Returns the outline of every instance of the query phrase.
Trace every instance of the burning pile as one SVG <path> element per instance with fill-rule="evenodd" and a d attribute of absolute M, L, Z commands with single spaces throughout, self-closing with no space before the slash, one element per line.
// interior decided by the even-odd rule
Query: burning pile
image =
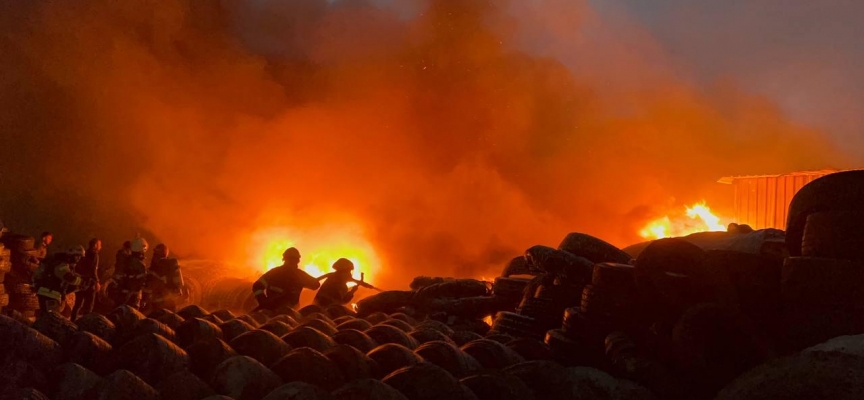
<path fill-rule="evenodd" d="M 774 235 L 740 230 L 663 239 L 623 250 L 586 234 L 570 233 L 557 248 L 536 245 L 511 261 L 494 281 L 418 276 L 408 290 L 383 292 L 359 301 L 355 310 L 339 306 L 236 313 L 190 305 L 176 313 L 160 309 L 146 316 L 125 305 L 107 315 L 89 314 L 73 324 L 59 314 L 43 314 L 29 327 L 29 320 L 0 316 L 0 339 L 4 344 L 0 382 L 7 396 L 21 398 L 90 399 L 201 399 L 219 395 L 234 399 L 557 399 L 672 399 L 859 398 L 863 389 L 861 353 L 864 336 L 841 336 L 864 333 L 860 286 L 864 281 L 864 236 L 861 232 L 864 173 L 851 171 L 818 180 L 801 191 L 792 203 L 785 244 L 788 255 L 776 251 Z"/>

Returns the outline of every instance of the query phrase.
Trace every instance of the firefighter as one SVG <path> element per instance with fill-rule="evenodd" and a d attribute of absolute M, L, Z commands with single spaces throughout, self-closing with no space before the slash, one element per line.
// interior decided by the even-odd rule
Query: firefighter
<path fill-rule="evenodd" d="M 92 285 L 87 288 L 76 293 L 75 303 L 70 317 L 72 321 L 76 320 L 80 311 L 82 316 L 93 312 L 95 302 L 96 294 L 100 289 L 100 254 L 102 247 L 102 240 L 95 238 L 90 240 L 89 244 L 84 256 L 75 268 L 75 272 L 81 275 L 83 279 L 88 279 L 92 281 Z"/>
<path fill-rule="evenodd" d="M 153 255 L 148 273 L 146 286 L 144 292 L 145 303 L 148 309 L 158 309 L 163 308 L 172 311 L 176 311 L 177 300 L 184 298 L 185 290 L 182 274 L 177 258 L 168 258 L 169 250 L 165 244 L 159 244 L 154 248 Z"/>
<path fill-rule="evenodd" d="M 123 274 L 123 269 L 132 253 L 131 248 L 131 241 L 125 241 L 122 246 L 122 248 L 117 251 L 115 255 L 115 262 L 113 266 L 110 270 L 112 274 L 107 274 L 107 273 L 103 276 L 104 280 L 110 279 L 116 276 Z"/>
<path fill-rule="evenodd" d="M 41 234 L 39 243 L 35 246 L 36 254 L 35 256 L 39 263 L 43 262 L 47 258 L 48 254 L 48 248 L 53 241 L 53 233 L 45 231 Z"/>
<path fill-rule="evenodd" d="M 145 239 L 139 237 L 130 242 L 130 253 L 122 267 L 122 273 L 115 273 L 115 278 L 117 285 L 114 306 L 127 305 L 137 308 L 141 306 L 142 293 L 147 275 L 147 269 L 144 261 L 148 245 Z"/>
<path fill-rule="evenodd" d="M 304 288 L 312 290 L 317 290 L 320 286 L 318 281 L 299 268 L 300 254 L 298 250 L 292 247 L 283 252 L 283 264 L 268 271 L 254 283 L 252 289 L 259 306 L 256 310 L 263 309 L 274 310 L 282 306 L 288 306 L 294 308 L 299 304 L 300 294 Z"/>
<path fill-rule="evenodd" d="M 73 271 L 75 265 L 84 257 L 85 253 L 83 246 L 77 246 L 64 253 L 59 253 L 44 261 L 34 273 L 33 286 L 37 288 L 37 295 L 41 313 L 50 312 L 61 312 L 65 303 L 65 297 L 67 293 L 71 293 L 90 285 L 92 283 Z"/>
<path fill-rule="evenodd" d="M 350 303 L 355 293 L 361 286 L 367 288 L 375 290 L 379 290 L 370 284 L 366 283 L 363 279 L 357 280 L 353 278 L 352 273 L 355 267 L 351 261 L 344 258 L 340 258 L 333 265 L 334 272 L 319 277 L 318 280 L 326 279 L 316 294 L 313 302 L 319 306 L 326 307 L 333 305 L 346 305 Z M 347 284 L 351 282 L 357 284 L 349 289 Z"/>

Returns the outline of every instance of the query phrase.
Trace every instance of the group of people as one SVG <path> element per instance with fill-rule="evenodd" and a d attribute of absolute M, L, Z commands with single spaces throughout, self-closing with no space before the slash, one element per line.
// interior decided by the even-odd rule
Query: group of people
<path fill-rule="evenodd" d="M 314 298 L 314 303 L 323 307 L 334 305 L 346 305 L 350 303 L 357 290 L 362 287 L 379 290 L 370 284 L 364 281 L 363 276 L 358 280 L 353 277 L 354 265 L 349 259 L 341 258 L 334 263 L 332 267 L 334 271 L 316 278 L 311 276 L 299 267 L 301 256 L 299 251 L 292 247 L 283 252 L 283 264 L 270 270 L 253 283 L 252 291 L 259 305 L 257 309 L 264 309 L 275 310 L 281 307 L 288 307 L 295 308 L 299 303 L 301 294 L 303 289 L 318 290 Z M 319 282 L 324 280 L 323 284 Z"/>
<path fill-rule="evenodd" d="M 146 310 L 163 309 L 175 311 L 178 303 L 189 297 L 178 260 L 169 256 L 169 248 L 164 244 L 159 244 L 153 249 L 149 267 L 144 263 L 149 244 L 141 237 L 124 243 L 122 248 L 117 252 L 113 272 L 108 274 L 101 268 L 102 240 L 95 238 L 90 240 L 87 249 L 78 245 L 65 252 L 55 253 L 49 256 L 47 250 L 53 239 L 51 232 L 44 232 L 36 249 L 39 266 L 33 275 L 33 286 L 39 300 L 40 312 L 61 312 L 66 304 L 66 296 L 75 292 L 75 301 L 70 318 L 74 321 L 78 316 L 93 312 L 97 297 L 100 293 L 114 307 L 124 305 Z M 349 304 L 360 287 L 378 290 L 362 278 L 358 280 L 353 277 L 354 265 L 349 259 L 341 258 L 332 265 L 333 272 L 314 278 L 298 267 L 301 257 L 299 250 L 292 247 L 283 252 L 283 264 L 268 271 L 253 284 L 252 292 L 259 305 L 257 309 L 276 310 L 281 307 L 298 307 L 302 289 L 317 290 L 313 303 L 324 307 Z"/>
<path fill-rule="evenodd" d="M 60 312 L 65 305 L 67 295 L 75 292 L 75 303 L 71 311 L 71 319 L 92 312 L 96 303 L 97 294 L 102 293 L 112 306 L 127 305 L 137 308 L 164 309 L 175 310 L 177 302 L 188 295 L 177 258 L 169 258 L 169 248 L 164 244 L 159 244 L 153 250 L 149 268 L 145 264 L 145 256 L 149 246 L 146 240 L 140 237 L 126 242 L 117 253 L 112 274 L 105 274 L 101 267 L 102 241 L 97 238 L 91 239 L 86 250 L 81 246 L 75 246 L 65 252 L 57 252 L 48 257 L 47 248 L 53 239 L 50 232 L 42 233 L 41 240 L 36 249 L 40 265 L 33 275 L 33 286 L 39 301 L 40 312 Z"/>

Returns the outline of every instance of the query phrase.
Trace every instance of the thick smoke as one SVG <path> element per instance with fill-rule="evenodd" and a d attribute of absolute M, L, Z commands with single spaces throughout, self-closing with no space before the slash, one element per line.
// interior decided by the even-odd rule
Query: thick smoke
<path fill-rule="evenodd" d="M 139 231 L 165 241 L 181 255 L 245 261 L 247 240 L 260 227 L 343 223 L 362 227 L 395 278 L 430 273 L 476 276 L 499 268 L 504 261 L 535 243 L 556 244 L 567 231 L 585 231 L 622 245 L 638 241 L 637 227 L 671 204 L 731 196 L 715 179 L 728 174 L 771 173 L 837 166 L 837 156 L 813 130 L 790 123 L 769 101 L 726 83 L 703 87 L 676 78 L 661 49 L 637 28 L 601 20 L 586 3 L 570 1 L 520 2 L 456 0 L 402 1 L 398 9 L 368 1 L 140 1 L 0 2 L 0 177 L 2 217 L 8 225 L 53 230 L 68 243 L 99 234 L 116 244 Z"/>

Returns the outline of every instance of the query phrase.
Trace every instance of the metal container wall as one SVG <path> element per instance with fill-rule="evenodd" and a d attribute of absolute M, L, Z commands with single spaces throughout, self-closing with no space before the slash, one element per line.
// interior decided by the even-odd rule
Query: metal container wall
<path fill-rule="evenodd" d="M 772 228 L 785 230 L 789 204 L 796 193 L 807 184 L 821 177 L 838 171 L 831 170 L 800 172 L 780 175 L 744 176 L 723 178 L 718 182 L 733 185 L 735 200 L 735 221 L 740 224 L 747 224 L 756 229 Z"/>

